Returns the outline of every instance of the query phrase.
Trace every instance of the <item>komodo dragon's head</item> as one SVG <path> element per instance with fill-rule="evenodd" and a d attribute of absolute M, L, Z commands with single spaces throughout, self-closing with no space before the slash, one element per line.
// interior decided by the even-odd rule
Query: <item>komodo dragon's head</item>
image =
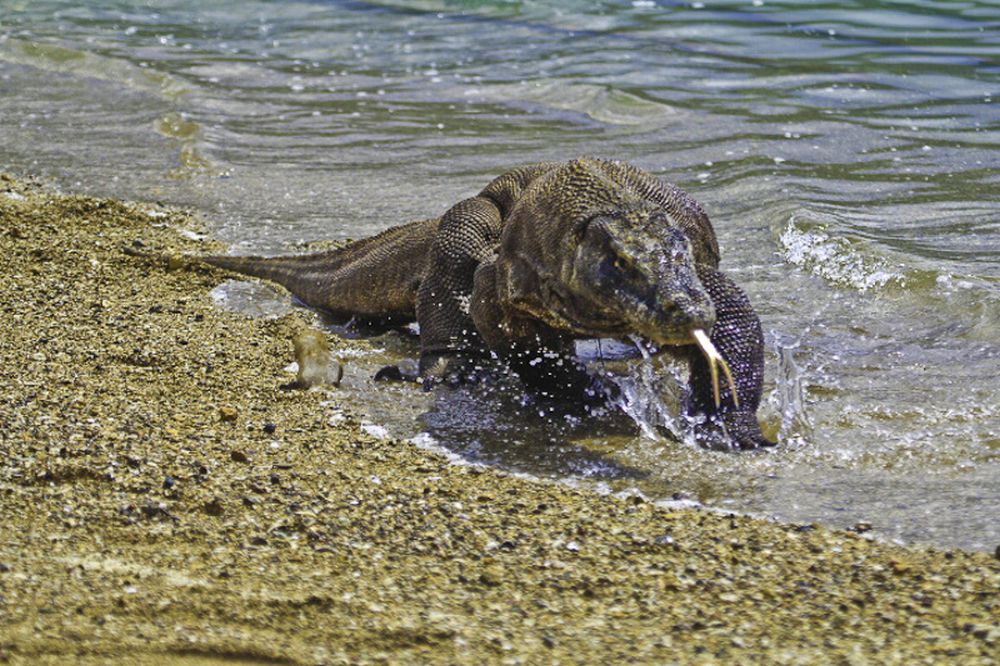
<path fill-rule="evenodd" d="M 711 298 L 698 278 L 689 241 L 664 212 L 642 208 L 594 213 L 575 224 L 566 243 L 572 250 L 563 257 L 560 273 L 565 299 L 561 305 L 582 335 L 610 337 L 638 335 L 660 346 L 693 343 L 693 330 L 710 330 L 715 320 L 715 310 Z"/>
<path fill-rule="evenodd" d="M 689 240 L 666 213 L 646 204 L 627 207 L 617 206 L 587 212 L 575 220 L 564 220 L 552 225 L 520 225 L 520 234 L 509 234 L 499 257 L 508 279 L 507 303 L 521 315 L 540 320 L 557 331 L 575 338 L 624 338 L 637 335 L 659 346 L 694 344 L 693 330 L 710 330 L 716 318 L 712 300 L 698 278 Z"/>

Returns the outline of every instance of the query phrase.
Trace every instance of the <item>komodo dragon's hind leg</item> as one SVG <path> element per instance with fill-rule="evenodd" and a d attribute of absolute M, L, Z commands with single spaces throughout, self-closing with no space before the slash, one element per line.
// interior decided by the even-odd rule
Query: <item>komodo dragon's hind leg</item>
<path fill-rule="evenodd" d="M 699 278 L 710 294 L 716 310 L 716 320 L 709 337 L 730 366 L 735 382 L 735 387 L 725 384 L 721 393 L 721 405 L 717 407 L 709 364 L 699 351 L 692 352 L 691 391 L 688 412 L 693 415 L 704 414 L 708 421 L 698 428 L 699 433 L 709 446 L 722 434 L 741 450 L 775 445 L 763 435 L 756 414 L 762 394 L 764 358 L 761 325 L 747 298 L 739 288 L 723 274 L 711 268 L 698 266 Z M 738 405 L 733 400 L 734 387 Z"/>
<path fill-rule="evenodd" d="M 469 364 L 484 355 L 485 349 L 470 314 L 470 309 L 475 271 L 485 261 L 492 259 L 501 231 L 501 213 L 495 204 L 485 197 L 477 196 L 458 203 L 442 216 L 430 254 L 427 272 L 417 295 L 417 318 L 420 328 L 421 355 L 420 374 L 429 380 L 453 379 L 452 375 L 465 375 Z"/>

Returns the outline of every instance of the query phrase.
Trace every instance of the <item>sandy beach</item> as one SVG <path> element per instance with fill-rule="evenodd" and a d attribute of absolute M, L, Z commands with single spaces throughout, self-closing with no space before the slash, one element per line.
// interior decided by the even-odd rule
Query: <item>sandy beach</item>
<path fill-rule="evenodd" d="M 408 442 L 376 438 L 360 429 L 361 418 L 339 406 L 336 387 L 288 391 L 291 337 L 310 320 L 298 314 L 275 320 L 252 319 L 217 308 L 208 292 L 227 276 L 223 271 L 126 255 L 124 247 L 185 254 L 219 248 L 190 238 L 207 230 L 196 216 L 158 206 L 62 195 L 26 180 L 0 179 L 0 291 L 3 295 L 0 435 L 0 663 L 230 664 L 451 663 L 471 664 L 640 663 L 929 663 L 993 664 L 1000 653 L 1000 563 L 993 554 L 909 548 L 872 542 L 860 535 L 811 525 L 787 525 L 693 509 L 671 510 L 634 498 L 611 497 L 449 462 Z"/>

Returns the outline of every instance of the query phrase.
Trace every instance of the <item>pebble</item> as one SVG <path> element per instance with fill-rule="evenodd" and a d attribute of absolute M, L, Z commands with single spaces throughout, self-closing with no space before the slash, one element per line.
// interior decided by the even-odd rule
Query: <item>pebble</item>
<path fill-rule="evenodd" d="M 205 503 L 203 508 L 206 514 L 217 517 L 223 515 L 225 511 L 224 503 L 220 498 L 216 497 Z"/>

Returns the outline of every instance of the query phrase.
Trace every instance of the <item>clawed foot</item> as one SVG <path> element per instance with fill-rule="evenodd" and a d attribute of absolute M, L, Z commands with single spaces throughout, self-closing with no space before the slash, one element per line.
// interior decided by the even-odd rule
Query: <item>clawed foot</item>
<path fill-rule="evenodd" d="M 465 385 L 479 384 L 489 379 L 493 368 L 488 361 L 477 355 L 466 355 L 465 354 L 426 354 L 421 357 L 420 368 L 420 376 L 416 381 L 421 382 L 425 391 L 429 391 L 439 384 L 454 388 Z"/>

